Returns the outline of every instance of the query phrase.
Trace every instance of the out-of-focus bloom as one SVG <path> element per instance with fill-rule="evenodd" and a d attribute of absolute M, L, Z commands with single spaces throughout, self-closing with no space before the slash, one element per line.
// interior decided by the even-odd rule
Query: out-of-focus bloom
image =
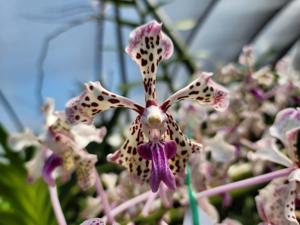
<path fill-rule="evenodd" d="M 236 220 L 230 219 L 231 218 L 227 218 L 219 224 L 216 225 L 243 225 L 241 223 Z"/>
<path fill-rule="evenodd" d="M 129 55 L 139 66 L 144 81 L 145 97 L 146 107 L 143 107 L 131 100 L 113 93 L 103 88 L 99 82 L 90 82 L 86 84 L 85 91 L 79 96 L 71 100 L 67 104 L 66 112 L 70 123 L 91 123 L 97 113 L 101 112 L 110 108 L 123 107 L 131 109 L 139 113 L 129 130 L 131 134 L 120 149 L 107 158 L 127 168 L 130 172 L 139 177 L 144 181 L 150 181 L 150 185 L 153 192 L 157 191 L 162 180 L 170 189 L 175 189 L 176 185 L 175 179 L 175 175 L 184 171 L 186 163 L 191 153 L 199 151 L 202 146 L 190 140 L 184 135 L 168 110 L 174 102 L 185 99 L 191 99 L 213 107 L 218 110 L 223 110 L 227 108 L 229 100 L 229 96 L 227 90 L 217 84 L 209 78 L 213 75 L 209 73 L 202 73 L 197 79 L 187 86 L 173 94 L 160 105 L 156 100 L 156 92 L 155 88 L 157 68 L 160 62 L 171 57 L 173 50 L 173 45 L 171 41 L 161 30 L 161 24 L 153 21 L 135 29 L 130 35 L 129 45 L 127 46 L 126 51 Z"/>
<path fill-rule="evenodd" d="M 300 76 L 299 72 L 294 69 L 292 65 L 291 60 L 290 58 L 284 58 L 278 62 L 276 66 L 276 70 L 279 77 L 278 76 L 278 81 L 280 85 L 288 84 L 289 83 L 294 83 L 292 84 L 296 87 L 300 87 Z"/>
<path fill-rule="evenodd" d="M 9 144 L 13 150 L 18 151 L 22 151 L 23 149 L 28 147 L 33 146 L 35 147 L 40 146 L 39 138 L 35 136 L 31 130 L 27 128 L 21 133 L 12 133 L 10 136 L 9 140 Z"/>
<path fill-rule="evenodd" d="M 250 46 L 247 46 L 243 47 L 241 55 L 239 57 L 239 63 L 246 66 L 251 67 L 253 66 L 256 60 L 254 55 L 253 48 Z"/>
<path fill-rule="evenodd" d="M 80 224 L 81 225 L 106 225 L 105 221 L 101 219 L 97 218 L 94 218 L 87 220 Z"/>
<path fill-rule="evenodd" d="M 206 151 L 210 151 L 211 152 L 212 160 L 216 162 L 227 163 L 229 163 L 233 161 L 235 157 L 235 150 L 236 150 L 235 146 L 232 145 L 226 142 L 224 138 L 225 134 L 224 132 L 220 131 L 214 137 L 210 139 L 206 139 L 204 142 Z"/>
<path fill-rule="evenodd" d="M 89 188 L 95 183 L 94 174 L 94 165 L 98 158 L 94 155 L 90 154 L 84 150 L 87 144 L 93 141 L 101 143 L 106 132 L 105 128 L 96 129 L 94 126 L 85 125 L 83 124 L 72 126 L 66 121 L 64 113 L 60 112 L 54 111 L 54 104 L 53 100 L 48 100 L 43 109 L 45 117 L 46 134 L 41 135 L 41 137 L 36 137 L 30 131 L 26 130 L 24 134 L 11 135 L 10 140 L 11 145 L 17 149 L 32 145 L 37 147 L 37 152 L 31 161 L 26 164 L 26 167 L 28 171 L 29 179 L 33 181 L 42 175 L 45 181 L 50 185 L 54 185 L 55 183 L 53 176 L 53 172 L 58 168 L 62 167 L 61 174 L 69 174 L 76 169 L 78 185 L 84 190 Z"/>
<path fill-rule="evenodd" d="M 287 108 L 279 112 L 276 117 L 273 125 L 270 129 L 270 134 L 281 140 L 284 145 L 287 156 L 280 151 L 277 146 L 274 139 L 268 137 L 263 139 L 256 143 L 257 148 L 257 152 L 249 154 L 249 158 L 254 159 L 259 159 L 268 160 L 284 166 L 295 168 L 286 179 L 276 179 L 263 189 L 260 192 L 259 196 L 256 197 L 258 211 L 262 219 L 269 224 L 278 224 L 297 225 L 299 224 L 296 218 L 295 211 L 295 200 L 299 194 L 299 190 L 300 174 L 298 153 L 300 149 L 300 109 Z"/>
<path fill-rule="evenodd" d="M 101 203 L 101 198 L 97 196 L 98 197 L 90 197 L 90 196 L 86 198 L 85 203 L 85 207 L 81 213 L 81 217 L 85 219 L 92 218 L 93 218 L 99 214 L 103 209 Z"/>
<path fill-rule="evenodd" d="M 252 78 L 257 81 L 258 84 L 261 85 L 268 87 L 272 85 L 274 82 L 274 78 L 275 80 L 274 74 L 272 72 L 270 67 L 269 66 L 265 66 L 257 71 L 252 75 Z"/>

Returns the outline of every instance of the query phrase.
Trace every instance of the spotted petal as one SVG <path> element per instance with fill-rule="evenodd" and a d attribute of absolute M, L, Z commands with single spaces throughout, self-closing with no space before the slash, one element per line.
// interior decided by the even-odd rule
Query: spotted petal
<path fill-rule="evenodd" d="M 115 94 L 103 88 L 100 82 L 90 82 L 85 84 L 85 90 L 78 96 L 72 99 L 67 103 L 66 108 L 66 114 L 69 122 L 75 124 L 80 122 L 87 123 L 91 123 L 96 115 L 97 114 L 110 108 L 123 107 L 132 109 L 140 114 L 143 110 L 143 107 L 135 103 L 129 99 L 125 97 Z"/>
<path fill-rule="evenodd" d="M 174 175 L 184 172 L 185 166 L 186 168 L 186 163 L 188 160 L 191 154 L 194 153 L 198 152 L 202 149 L 202 145 L 195 142 L 194 142 L 185 136 L 174 119 L 170 114 L 167 114 L 167 135 L 170 140 L 174 140 L 176 143 L 176 148 L 177 148 L 175 157 L 169 159 L 169 166 Z"/>
<path fill-rule="evenodd" d="M 173 45 L 171 40 L 162 31 L 162 24 L 155 21 L 150 22 L 137 28 L 131 32 L 128 47 L 127 45 L 126 51 L 133 60 L 139 65 L 143 78 L 144 82 L 145 94 L 145 98 L 146 102 L 149 100 L 156 100 L 156 93 L 155 88 L 157 67 L 161 61 L 170 58 L 173 52 Z"/>
<path fill-rule="evenodd" d="M 137 152 L 137 146 L 144 144 L 145 140 L 144 135 L 142 131 L 140 119 L 141 119 L 141 116 L 137 116 L 135 120 L 129 129 L 129 135 L 120 149 L 113 153 L 108 155 L 107 159 L 120 165 L 125 167 L 132 174 L 136 176 L 142 178 L 140 179 L 147 182 L 149 181 L 151 165 L 150 160 L 143 159 Z"/>
<path fill-rule="evenodd" d="M 300 141 L 300 126 L 299 128 L 295 128 L 287 132 L 288 146 L 287 152 L 289 156 L 293 162 L 299 165 Z"/>
<path fill-rule="evenodd" d="M 300 127 L 300 108 L 295 109 L 293 108 L 286 108 L 278 113 L 276 116 L 274 124 L 270 128 L 270 134 L 275 137 L 279 139 L 286 145 L 288 145 L 287 137 L 286 135 L 288 131 L 293 129 L 294 128 Z"/>
<path fill-rule="evenodd" d="M 93 218 L 91 219 L 85 220 L 84 222 L 79 225 L 104 225 L 106 224 L 104 220 L 97 218 Z"/>
<path fill-rule="evenodd" d="M 270 224 L 275 224 L 294 225 L 298 225 L 298 223 L 293 221 L 289 221 L 287 217 L 285 217 L 285 209 L 291 210 L 291 206 L 286 204 L 286 200 L 288 199 L 289 191 L 289 185 L 284 183 L 285 179 L 275 179 L 268 185 L 264 188 L 259 191 L 259 195 L 255 198 L 258 211 L 261 218 L 265 223 Z M 293 217 L 295 215 L 289 215 Z M 293 212 L 293 210 L 290 211 Z"/>
<path fill-rule="evenodd" d="M 227 90 L 223 87 L 219 85 L 212 80 L 211 79 L 212 73 L 202 72 L 197 79 L 184 88 L 178 91 L 169 97 L 160 107 L 165 111 L 175 102 L 180 100 L 187 99 L 196 100 L 202 104 L 211 106 L 217 110 L 222 111 L 226 110 L 229 104 L 229 94 Z"/>
<path fill-rule="evenodd" d="M 47 141 L 47 146 L 51 146 L 51 150 L 63 158 L 63 168 L 67 171 L 71 172 L 75 169 L 76 171 L 78 184 L 82 190 L 86 190 L 94 185 L 95 181 L 94 166 L 97 161 L 97 156 L 88 153 L 75 143 L 73 139 L 66 135 L 62 133 L 56 132 L 50 128 L 49 131 L 50 140 Z"/>
<path fill-rule="evenodd" d="M 90 154 L 86 152 L 82 151 L 80 155 L 76 156 L 78 157 L 77 159 L 75 155 L 75 159 L 76 163 L 75 162 L 76 168 L 77 182 L 80 188 L 84 191 L 85 191 L 94 186 L 96 179 L 95 168 L 95 164 L 97 161 L 97 156 L 95 155 Z"/>
<path fill-rule="evenodd" d="M 258 159 L 263 160 L 267 160 L 287 167 L 291 167 L 293 165 L 292 161 L 283 154 L 278 148 L 275 142 L 275 138 L 264 137 L 266 138 L 263 138 L 257 142 L 256 143 L 256 148 L 257 146 L 256 152 L 249 152 L 247 157 L 254 161 Z"/>
<path fill-rule="evenodd" d="M 284 213 L 285 217 L 289 222 L 291 224 L 295 225 L 299 225 L 299 224 L 296 218 L 295 211 L 295 203 L 297 192 L 297 186 L 300 181 L 300 171 L 299 169 L 295 169 L 289 176 L 288 181 L 289 181 L 288 186 L 287 196 L 285 202 L 285 209 Z"/>

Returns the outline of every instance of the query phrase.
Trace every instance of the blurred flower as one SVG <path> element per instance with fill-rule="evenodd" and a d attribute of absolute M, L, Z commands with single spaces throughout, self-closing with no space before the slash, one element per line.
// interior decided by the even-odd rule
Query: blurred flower
<path fill-rule="evenodd" d="M 157 68 L 160 62 L 171 57 L 173 50 L 173 46 L 172 42 L 161 30 L 161 24 L 153 21 L 135 29 L 130 35 L 130 39 L 126 51 L 133 60 L 139 65 L 144 81 L 145 97 L 146 107 L 144 108 L 131 100 L 113 93 L 103 88 L 99 82 L 90 82 L 86 84 L 85 90 L 81 95 L 70 100 L 67 104 L 66 112 L 68 119 L 71 123 L 91 123 L 97 113 L 101 112 L 110 108 L 121 107 L 125 107 L 134 110 L 139 114 L 136 118 L 129 130 L 131 134 L 118 151 L 108 156 L 108 159 L 122 165 L 127 168 L 130 172 L 139 177 L 144 181 L 150 181 L 150 185 L 153 192 L 157 191 L 162 180 L 170 189 L 176 189 L 175 175 L 183 171 L 191 153 L 201 150 L 201 145 L 193 142 L 186 137 L 180 129 L 168 110 L 171 105 L 178 100 L 189 99 L 198 100 L 200 103 L 212 106 L 218 110 L 223 110 L 227 108 L 229 100 L 229 96 L 227 90 L 217 84 L 209 78 L 213 75 L 209 73 L 203 73 L 194 81 L 186 87 L 178 91 L 172 95 L 160 105 L 156 102 L 156 92 L 155 88 Z"/>
<path fill-rule="evenodd" d="M 36 146 L 34 147 L 40 146 L 39 138 L 35 136 L 31 130 L 27 128 L 21 133 L 12 133 L 9 138 L 9 144 L 13 150 L 17 151 L 21 151 L 26 148 L 32 146 Z"/>
<path fill-rule="evenodd" d="M 285 57 L 276 64 L 276 70 L 279 77 L 278 76 L 278 81 L 280 85 L 289 84 L 287 83 L 292 83 L 294 86 L 299 88 L 300 86 L 300 76 L 299 72 L 294 69 L 291 62 L 291 59 L 287 57 Z"/>
<path fill-rule="evenodd" d="M 34 157 L 30 161 L 25 164 L 28 172 L 29 180 L 33 181 L 42 175 L 45 181 L 50 185 L 55 185 L 54 176 L 53 172 L 60 168 L 60 175 L 65 176 L 75 170 L 76 170 L 78 183 L 83 190 L 90 188 L 94 183 L 94 165 L 97 160 L 96 156 L 88 153 L 84 150 L 87 144 L 93 141 L 101 143 L 106 132 L 106 128 L 97 129 L 93 126 L 81 124 L 80 125 L 72 126 L 65 120 L 65 116 L 63 112 L 54 111 L 54 101 L 50 98 L 43 107 L 43 111 L 45 115 L 45 124 L 46 132 L 39 137 L 36 137 L 31 131 L 27 130 L 22 134 L 12 134 L 9 140 L 12 147 L 20 150 L 28 146 L 33 146 L 37 147 L 37 151 Z"/>
<path fill-rule="evenodd" d="M 270 67 L 269 66 L 265 66 L 257 71 L 252 75 L 253 79 L 256 80 L 259 85 L 262 85 L 268 87 L 272 85 L 274 81 L 275 78 L 273 73 L 272 72 Z"/>
<path fill-rule="evenodd" d="M 243 47 L 241 55 L 239 57 L 239 63 L 248 67 L 252 67 L 254 65 L 255 61 L 256 60 L 253 52 L 253 48 L 250 46 L 246 46 L 244 47 Z"/>
<path fill-rule="evenodd" d="M 261 190 L 259 195 L 256 199 L 259 212 L 262 219 L 269 224 L 288 224 L 299 225 L 295 215 L 295 203 L 298 193 L 300 179 L 299 158 L 298 153 L 300 149 L 300 109 L 287 108 L 279 112 L 276 117 L 274 123 L 270 129 L 270 134 L 281 140 L 285 146 L 285 150 L 288 156 L 284 155 L 278 148 L 274 139 L 267 137 L 264 138 L 257 143 L 257 152 L 253 153 L 249 153 L 249 158 L 254 160 L 259 159 L 268 160 L 285 166 L 294 168 L 286 179 L 276 179 L 263 189 Z"/>

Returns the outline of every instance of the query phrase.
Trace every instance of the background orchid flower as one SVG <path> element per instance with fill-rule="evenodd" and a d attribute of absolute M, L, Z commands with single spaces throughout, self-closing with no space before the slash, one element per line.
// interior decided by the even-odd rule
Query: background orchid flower
<path fill-rule="evenodd" d="M 113 161 L 125 167 L 133 174 L 139 177 L 144 181 L 150 181 L 150 185 L 153 192 L 157 191 L 162 180 L 171 190 L 176 188 L 175 176 L 183 171 L 191 153 L 199 151 L 202 146 L 188 139 L 183 133 L 168 110 L 171 105 L 179 100 L 188 99 L 196 100 L 202 104 L 208 105 L 218 110 L 224 110 L 228 107 L 229 97 L 227 90 L 222 87 L 211 80 L 212 73 L 201 73 L 197 79 L 184 88 L 178 91 L 165 100 L 161 105 L 156 101 L 156 75 L 158 66 L 160 62 L 171 57 L 173 50 L 173 45 L 171 41 L 162 31 L 162 25 L 153 21 L 135 29 L 130 35 L 130 39 L 126 51 L 131 58 L 138 64 L 144 81 L 145 99 L 145 108 L 131 100 L 108 91 L 98 82 L 90 82 L 85 85 L 85 91 L 79 96 L 74 98 L 67 103 L 66 113 L 69 121 L 72 123 L 91 123 L 96 114 L 109 108 L 122 107 L 128 108 L 136 111 L 138 115 L 130 127 L 130 135 L 120 149 L 113 154 L 109 155 L 108 159 Z"/>
<path fill-rule="evenodd" d="M 270 129 L 270 134 L 280 139 L 284 145 L 287 156 L 280 151 L 277 146 L 274 139 L 270 138 L 261 139 L 257 144 L 258 150 L 254 153 L 249 154 L 250 159 L 259 159 L 268 160 L 285 166 L 294 168 L 287 178 L 283 179 L 276 179 L 272 182 L 268 186 L 261 190 L 259 195 L 256 199 L 258 209 L 262 219 L 269 224 L 284 224 L 299 225 L 295 215 L 295 202 L 299 194 L 300 171 L 299 166 L 300 165 L 298 155 L 300 148 L 300 109 L 288 108 L 278 113 L 273 124 Z M 267 201 L 271 201 L 272 204 L 266 204 Z M 276 215 L 281 215 L 284 211 L 284 215 L 279 217 Z"/>
<path fill-rule="evenodd" d="M 49 98 L 43 108 L 43 112 L 45 116 L 45 132 L 38 137 L 33 134 L 33 132 L 27 129 L 23 133 L 11 135 L 9 141 L 11 146 L 17 150 L 23 149 L 29 146 L 33 146 L 37 148 L 36 154 L 26 165 L 30 181 L 33 181 L 42 176 L 48 184 L 53 185 L 55 184 L 53 176 L 54 170 L 62 165 L 63 169 L 60 172 L 61 175 L 68 174 L 74 170 L 76 170 L 79 186 L 85 190 L 93 185 L 94 181 L 94 165 L 97 160 L 96 156 L 88 153 L 84 150 L 87 144 L 93 141 L 101 143 L 106 133 L 106 128 L 97 129 L 93 126 L 81 124 L 72 127 L 65 119 L 64 113 L 62 112 L 55 111 L 54 101 Z"/>

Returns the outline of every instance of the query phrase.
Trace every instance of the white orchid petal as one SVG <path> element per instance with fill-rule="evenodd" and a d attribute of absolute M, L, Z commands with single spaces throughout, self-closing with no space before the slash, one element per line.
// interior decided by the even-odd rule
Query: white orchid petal
<path fill-rule="evenodd" d="M 71 133 L 73 136 L 75 141 L 78 146 L 78 148 L 84 148 L 91 142 L 95 142 L 100 143 L 102 142 L 104 137 L 106 134 L 106 129 L 105 127 L 97 128 L 95 126 L 91 125 L 82 124 L 78 124 L 71 127 Z"/>
<path fill-rule="evenodd" d="M 206 145 L 205 149 L 208 150 L 210 150 L 212 155 L 212 159 L 217 162 L 229 163 L 230 162 L 234 160 L 235 156 L 235 146 L 232 145 L 228 143 L 224 140 L 224 132 L 218 132 L 213 138 L 205 141 L 205 145 Z"/>
<path fill-rule="evenodd" d="M 54 99 L 50 98 L 48 98 L 43 106 L 42 110 L 45 116 L 45 122 L 47 127 L 48 127 L 54 124 L 58 118 L 58 117 L 55 111 L 55 103 Z"/>
<path fill-rule="evenodd" d="M 198 207 L 199 219 L 199 223 L 202 224 L 209 225 L 213 225 L 215 224 L 211 219 L 202 209 Z M 185 213 L 183 223 L 183 225 L 189 225 L 193 224 L 192 211 L 190 208 L 188 208 Z"/>
<path fill-rule="evenodd" d="M 294 109 L 296 108 L 286 108 L 278 113 L 276 116 L 274 124 L 270 127 L 270 134 L 275 137 L 279 139 L 286 145 L 288 144 L 287 136 L 286 135 L 288 131 L 298 127 L 300 127 L 300 108 Z"/>
<path fill-rule="evenodd" d="M 37 149 L 37 150 L 34 156 L 30 161 L 26 162 L 25 166 L 27 171 L 28 176 L 28 180 L 31 182 L 33 182 L 42 176 L 42 173 L 45 160 L 45 152 L 42 150 L 44 149 Z"/>
<path fill-rule="evenodd" d="M 278 149 L 274 138 L 264 137 L 266 138 L 263 138 L 257 142 L 256 143 L 257 148 L 256 152 L 249 152 L 248 154 L 248 158 L 254 161 L 259 159 L 262 160 L 266 160 L 282 165 L 287 167 L 291 167 L 294 163 L 281 152 Z"/>
<path fill-rule="evenodd" d="M 38 137 L 36 137 L 30 129 L 25 129 L 25 131 L 21 133 L 14 133 L 10 135 L 9 140 L 9 144 L 13 150 L 18 151 L 20 151 L 28 147 L 33 146 L 37 147 L 41 145 L 40 144 Z"/>

